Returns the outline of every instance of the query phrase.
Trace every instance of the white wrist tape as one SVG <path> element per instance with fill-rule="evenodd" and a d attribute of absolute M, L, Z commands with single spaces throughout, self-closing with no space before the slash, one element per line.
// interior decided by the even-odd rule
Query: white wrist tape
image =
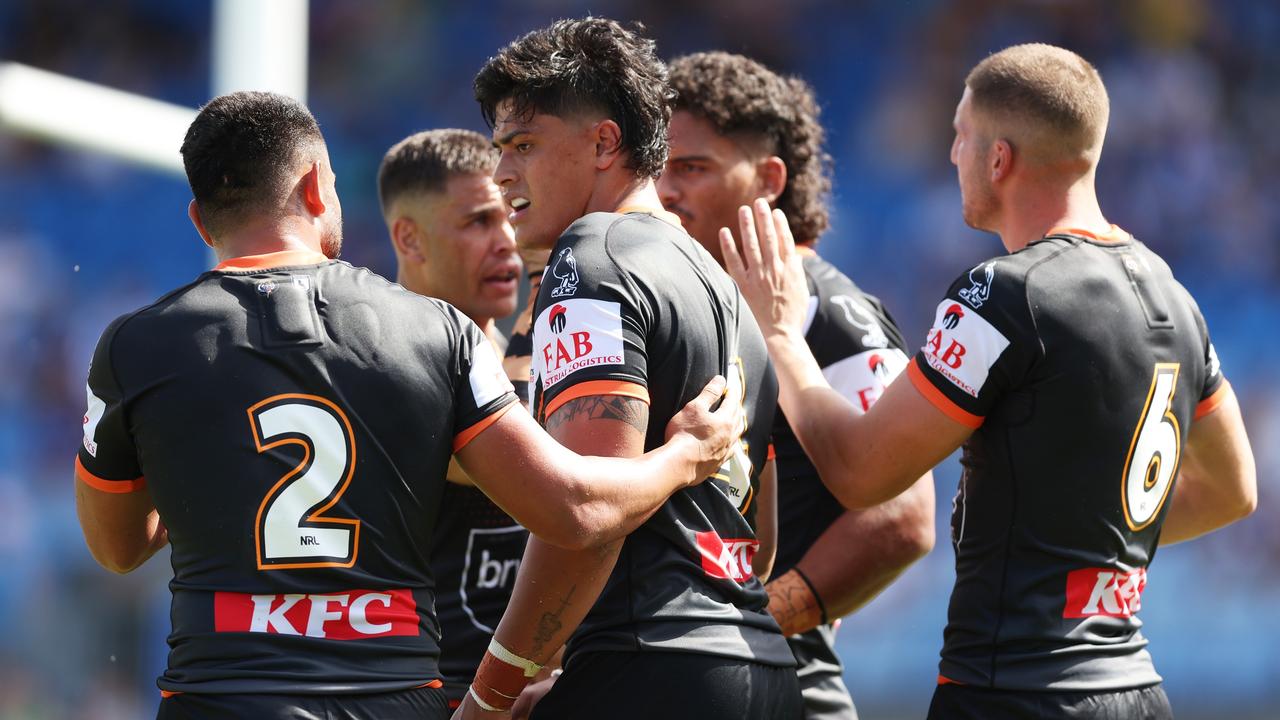
<path fill-rule="evenodd" d="M 492 638 L 487 650 L 496 658 L 507 664 L 511 665 L 521 670 L 526 678 L 532 678 L 542 669 L 542 665 L 516 655 L 505 648 L 494 638 Z"/>
<path fill-rule="evenodd" d="M 504 710 L 491 705 L 487 703 L 475 692 L 474 687 L 469 687 L 468 692 L 471 697 L 481 709 L 490 712 L 503 712 Z"/>

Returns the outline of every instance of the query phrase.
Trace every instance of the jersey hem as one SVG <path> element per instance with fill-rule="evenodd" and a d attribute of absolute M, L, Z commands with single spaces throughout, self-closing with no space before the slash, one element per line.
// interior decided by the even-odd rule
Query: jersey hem
<path fill-rule="evenodd" d="M 77 453 L 75 460 L 75 473 L 77 478 L 94 489 L 113 494 L 125 494 L 143 490 L 145 486 L 145 476 L 124 480 L 115 480 L 103 478 L 94 474 L 85 467 Z"/>
<path fill-rule="evenodd" d="M 504 415 L 519 403 L 517 398 L 513 395 L 510 402 L 464 430 L 455 436 L 452 447 L 453 452 L 456 453 L 462 449 L 486 429 L 495 423 Z"/>
<path fill-rule="evenodd" d="M 637 383 L 625 381 L 604 379 L 581 382 L 558 394 L 546 407 L 544 411 L 544 417 L 548 417 L 569 401 L 585 397 L 601 395 L 629 397 L 640 400 L 646 404 L 650 404 L 650 398 L 646 387 Z"/>
<path fill-rule="evenodd" d="M 981 427 L 985 418 L 968 412 L 952 401 L 941 391 L 929 381 L 920 368 L 918 356 L 907 366 L 907 374 L 912 384 L 926 400 L 953 421 L 972 429 L 977 429 Z"/>
<path fill-rule="evenodd" d="M 1193 420 L 1198 420 L 1207 415 L 1213 412 L 1233 393 L 1229 383 L 1224 379 L 1221 385 L 1212 393 L 1197 404 L 1194 411 Z"/>

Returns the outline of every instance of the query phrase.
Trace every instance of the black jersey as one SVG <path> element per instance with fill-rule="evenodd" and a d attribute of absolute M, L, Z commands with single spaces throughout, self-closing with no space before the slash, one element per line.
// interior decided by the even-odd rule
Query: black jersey
<path fill-rule="evenodd" d="M 757 481 L 765 462 L 778 389 L 760 332 L 735 286 L 710 255 L 677 226 L 645 213 L 592 213 L 571 224 L 555 245 L 540 291 L 534 328 L 533 397 L 537 416 L 543 420 L 565 403 L 580 396 L 625 395 L 650 403 L 646 450 L 661 446 L 668 421 L 717 373 L 729 378 L 731 392 L 744 393 L 748 424 L 740 449 L 720 473 L 697 487 L 676 492 L 651 519 L 625 539 L 618 562 L 596 604 L 568 643 L 568 654 L 598 650 L 622 651 L 661 650 L 712 654 L 782 666 L 794 665 L 792 655 L 766 607 L 768 598 L 750 566 L 757 544 L 753 526 Z"/>
<path fill-rule="evenodd" d="M 517 401 L 490 344 L 472 322 L 446 303 L 417 296 L 369 272 L 310 253 L 286 253 L 234 259 L 147 307 L 112 322 L 99 342 L 89 374 L 89 410 L 77 465 L 82 480 L 111 493 L 146 489 L 169 531 L 173 572 L 169 664 L 159 683 L 162 690 L 213 693 L 360 693 L 403 689 L 437 681 L 438 629 L 433 609 L 435 583 L 427 564 L 449 458 Z"/>
<path fill-rule="evenodd" d="M 943 678 L 977 686 L 1019 690 L 1115 690 L 1159 683 L 1136 617 L 1184 442 L 1193 419 L 1219 402 L 1225 388 L 1206 327 L 1195 303 L 1159 257 L 1117 228 L 1107 242 L 1075 230 L 1056 232 L 1011 255 L 980 264 L 955 283 L 939 306 L 926 343 L 907 370 L 919 392 L 952 418 L 976 429 L 963 448 L 963 473 L 951 520 L 957 579 L 950 606 L 940 669 Z"/>
<path fill-rule="evenodd" d="M 829 384 L 852 403 L 858 412 L 865 412 L 908 363 L 904 340 L 892 318 L 878 299 L 862 292 L 845 274 L 803 246 L 803 265 L 809 289 L 808 312 L 804 329 L 805 339 Z M 778 510 L 779 547 L 773 575 L 779 576 L 794 567 L 825 530 L 845 511 L 843 507 L 824 485 L 781 411 L 776 414 L 773 431 L 779 486 Z"/>
<path fill-rule="evenodd" d="M 450 703 L 460 702 L 467 691 L 499 621 L 506 610 L 528 539 L 528 532 L 476 487 L 450 483 L 445 488 L 442 514 L 437 524 L 433 545 L 432 572 L 437 581 L 436 607 L 442 633 L 439 664 Z M 527 403 L 531 349 L 530 328 L 533 296 L 520 314 L 507 345 L 502 367 L 518 396 Z"/>

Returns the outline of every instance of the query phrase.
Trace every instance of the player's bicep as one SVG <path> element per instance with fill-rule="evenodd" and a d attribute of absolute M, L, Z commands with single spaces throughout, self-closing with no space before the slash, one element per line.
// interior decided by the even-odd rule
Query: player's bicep
<path fill-rule="evenodd" d="M 1215 486 L 1227 502 L 1238 505 L 1243 510 L 1251 511 L 1256 504 L 1256 470 L 1253 455 L 1238 402 L 1229 385 L 1223 382 L 1220 398 L 1214 408 L 1191 423 L 1182 459 L 1183 469 L 1179 482 L 1190 481 Z"/>
<path fill-rule="evenodd" d="M 575 397 L 561 404 L 547 417 L 546 428 L 551 437 L 566 447 L 580 454 L 619 457 L 636 457 L 644 453 L 644 444 L 649 414 L 648 403 L 632 394 L 604 394 Z"/>

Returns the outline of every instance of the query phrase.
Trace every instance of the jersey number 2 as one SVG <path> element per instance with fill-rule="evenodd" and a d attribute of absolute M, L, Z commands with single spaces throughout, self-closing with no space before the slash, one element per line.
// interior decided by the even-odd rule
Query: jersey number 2
<path fill-rule="evenodd" d="M 1177 470 L 1180 451 L 1180 429 L 1178 421 L 1171 411 L 1180 365 L 1176 363 L 1157 363 L 1154 369 L 1152 381 L 1143 411 L 1136 428 L 1124 468 L 1122 498 L 1126 521 L 1130 529 L 1136 532 L 1145 528 L 1156 517 L 1166 498 Z"/>
<path fill-rule="evenodd" d="M 355 562 L 358 547 L 360 520 L 326 517 L 325 513 L 337 503 L 350 484 L 355 464 L 356 452 L 351 424 L 343 411 L 331 401 L 314 395 L 284 394 L 264 400 L 247 409 L 258 453 L 289 444 L 302 446 L 302 461 L 273 485 L 261 502 L 255 520 L 255 545 L 259 570 L 334 567 L 351 567 Z"/>

